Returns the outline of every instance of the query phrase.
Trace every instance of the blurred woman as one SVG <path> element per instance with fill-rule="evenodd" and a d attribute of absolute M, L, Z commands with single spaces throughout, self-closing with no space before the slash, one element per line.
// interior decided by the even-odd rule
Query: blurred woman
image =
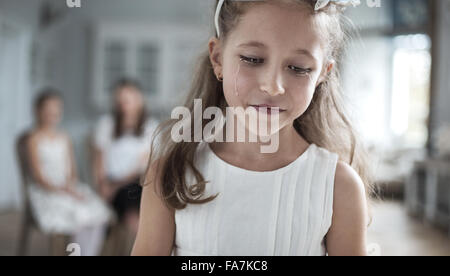
<path fill-rule="evenodd" d="M 47 233 L 71 235 L 74 242 L 79 244 L 81 248 L 81 254 L 90 256 L 98 254 L 102 245 L 104 234 L 104 226 L 109 220 L 111 214 L 106 204 L 86 185 L 82 184 L 78 181 L 72 145 L 70 137 L 58 128 L 63 112 L 63 102 L 58 93 L 51 89 L 47 89 L 39 95 L 35 102 L 36 125 L 28 140 L 28 153 L 33 182 L 29 187 L 29 195 L 32 212 L 41 230 Z"/>
<path fill-rule="evenodd" d="M 131 79 L 121 79 L 114 87 L 114 106 L 112 114 L 104 116 L 100 119 L 96 127 L 94 141 L 95 153 L 93 170 L 99 191 L 103 198 L 112 204 L 120 222 L 125 224 L 130 233 L 135 235 L 137 231 L 141 193 L 140 178 L 145 170 L 149 158 L 151 137 L 157 126 L 157 122 L 148 119 L 143 97 L 139 84 Z"/>

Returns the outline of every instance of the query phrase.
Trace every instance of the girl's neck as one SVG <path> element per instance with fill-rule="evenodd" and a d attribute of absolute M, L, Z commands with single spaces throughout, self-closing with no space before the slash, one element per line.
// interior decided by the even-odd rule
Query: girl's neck
<path fill-rule="evenodd" d="M 305 139 L 299 135 L 293 126 L 289 125 L 280 130 L 276 135 L 279 135 L 279 145 L 278 150 L 273 153 L 262 153 L 261 148 L 263 145 L 267 145 L 267 143 L 257 142 L 238 142 L 216 143 L 211 144 L 211 148 L 220 158 L 229 163 L 246 169 L 268 171 L 278 169 L 296 160 L 302 153 L 306 151 L 309 145 Z"/>
<path fill-rule="evenodd" d="M 52 136 L 52 137 L 57 135 L 58 133 L 57 127 L 56 126 L 48 125 L 40 125 L 37 127 L 37 131 L 43 134 L 48 136 Z"/>
<path fill-rule="evenodd" d="M 136 113 L 132 114 L 124 114 L 124 116 L 122 122 L 122 128 L 127 129 L 132 129 L 136 127 L 136 126 L 139 122 L 140 117 L 140 113 Z"/>

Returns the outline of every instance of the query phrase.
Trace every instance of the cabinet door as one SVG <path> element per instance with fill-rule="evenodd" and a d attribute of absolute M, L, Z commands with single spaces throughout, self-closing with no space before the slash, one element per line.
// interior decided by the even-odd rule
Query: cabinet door
<path fill-rule="evenodd" d="M 111 93 L 114 83 L 119 79 L 125 76 L 127 71 L 126 65 L 127 63 L 126 56 L 126 52 L 127 48 L 124 41 L 113 40 L 107 41 L 104 45 L 104 62 L 103 75 L 104 77 L 102 82 L 103 86 L 102 90 Z"/>
<path fill-rule="evenodd" d="M 136 54 L 137 59 L 136 62 L 136 78 L 140 83 L 142 87 L 143 92 L 149 97 L 154 97 L 158 92 L 159 88 L 160 74 L 160 59 L 161 51 L 159 46 L 157 43 L 147 42 L 142 42 L 137 45 Z"/>

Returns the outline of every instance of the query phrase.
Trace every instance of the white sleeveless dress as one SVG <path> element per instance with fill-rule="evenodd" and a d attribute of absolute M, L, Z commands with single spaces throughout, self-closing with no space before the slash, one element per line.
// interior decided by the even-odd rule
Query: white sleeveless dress
<path fill-rule="evenodd" d="M 338 155 L 312 144 L 299 158 L 284 168 L 268 172 L 260 172 L 250 171 L 230 165 L 218 157 L 206 143 L 201 143 L 195 161 L 206 180 L 210 181 L 206 186 L 206 196 L 219 193 L 218 197 L 209 203 L 201 205 L 188 205 L 186 209 L 175 212 L 176 237 L 172 256 L 302 256 L 327 255 L 324 239 L 331 225 L 333 208 L 334 181 Z M 195 183 L 193 176 L 188 174 L 189 183 Z"/>
<path fill-rule="evenodd" d="M 77 191 L 84 196 L 84 200 L 80 201 L 64 193 L 50 192 L 42 188 L 36 183 L 32 183 L 28 188 L 28 192 L 32 214 L 42 231 L 46 233 L 69 234 L 73 234 L 84 228 L 89 227 L 102 225 L 110 220 L 112 213 L 107 206 L 86 184 L 80 183 L 76 185 Z M 60 187 L 64 185 L 69 177 L 71 161 L 70 160 L 69 145 L 65 139 L 57 139 L 51 140 L 43 138 L 37 146 L 37 151 L 41 172 L 44 178 L 54 187 Z"/>

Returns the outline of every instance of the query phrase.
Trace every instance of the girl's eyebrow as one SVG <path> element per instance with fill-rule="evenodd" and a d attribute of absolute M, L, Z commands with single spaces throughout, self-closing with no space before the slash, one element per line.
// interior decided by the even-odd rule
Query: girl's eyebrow
<path fill-rule="evenodd" d="M 251 41 L 249 42 L 240 44 L 240 45 L 237 46 L 240 47 L 248 47 L 263 48 L 267 48 L 266 45 L 260 42 L 255 41 Z"/>
<path fill-rule="evenodd" d="M 260 42 L 256 41 L 252 41 L 244 43 L 238 45 L 238 47 L 249 47 L 266 49 L 267 47 L 266 45 Z M 314 60 L 315 60 L 315 58 L 308 50 L 304 49 L 298 49 L 294 51 L 295 54 L 302 55 L 306 56 Z"/>
<path fill-rule="evenodd" d="M 304 49 L 298 49 L 294 51 L 295 53 L 300 55 L 304 55 L 314 60 L 315 60 L 315 58 L 308 50 Z"/>

